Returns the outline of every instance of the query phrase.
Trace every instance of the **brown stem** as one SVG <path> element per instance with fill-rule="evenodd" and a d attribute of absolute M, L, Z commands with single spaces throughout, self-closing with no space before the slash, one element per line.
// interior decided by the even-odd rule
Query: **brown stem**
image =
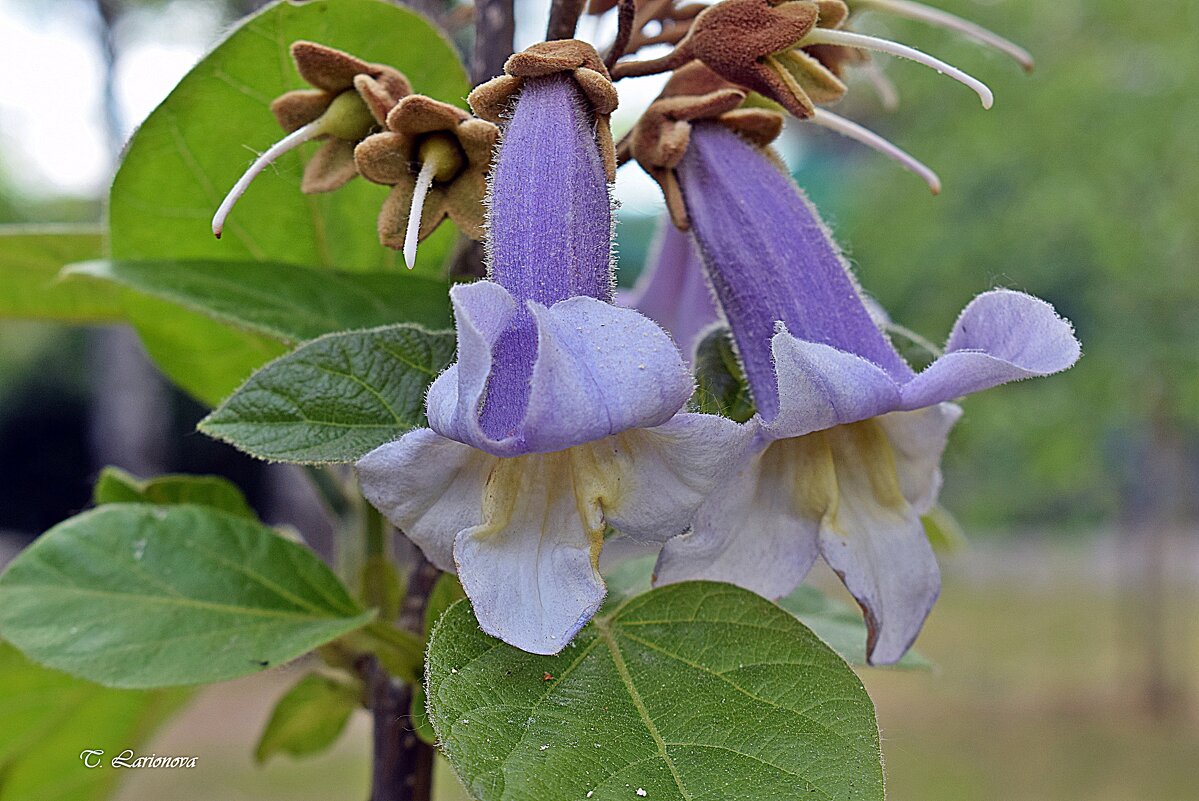
<path fill-rule="evenodd" d="M 407 592 L 399 616 L 399 625 L 403 628 L 420 634 L 424 632 L 424 615 L 429 595 L 441 574 L 442 573 L 418 552 L 416 560 L 409 577 Z"/>
<path fill-rule="evenodd" d="M 627 61 L 614 65 L 611 71 L 613 80 L 629 77 L 635 77 L 665 72 L 679 68 L 692 59 L 682 49 L 676 48 L 675 50 L 659 58 L 642 61 Z"/>
<path fill-rule="evenodd" d="M 513 51 L 515 24 L 513 9 L 513 0 L 477 0 L 475 8 L 475 36 L 471 67 L 472 82 L 477 85 L 501 74 L 506 60 Z"/>
<path fill-rule="evenodd" d="M 365 682 L 373 718 L 373 759 L 370 801 L 430 801 L 432 790 L 433 748 L 418 737 L 411 719 L 412 688 L 390 676 L 373 655 L 365 655 L 359 659 L 357 667 Z"/>
<path fill-rule="evenodd" d="M 614 40 L 605 58 L 605 66 L 610 70 L 625 53 L 633 33 L 633 25 L 636 14 L 635 0 L 620 0 L 618 11 L 618 29 Z"/>
<path fill-rule="evenodd" d="M 550 13 L 546 36 L 547 41 L 570 39 L 574 37 L 579 19 L 585 4 L 585 0 L 553 0 Z"/>
<path fill-rule="evenodd" d="M 434 749 L 416 735 L 414 723 L 411 718 L 413 688 L 390 675 L 373 654 L 364 654 L 354 664 L 364 683 L 373 720 L 373 763 L 370 801 L 431 801 Z M 422 634 L 427 601 L 440 572 L 419 554 L 408 581 L 408 587 L 398 618 L 400 627 Z"/>

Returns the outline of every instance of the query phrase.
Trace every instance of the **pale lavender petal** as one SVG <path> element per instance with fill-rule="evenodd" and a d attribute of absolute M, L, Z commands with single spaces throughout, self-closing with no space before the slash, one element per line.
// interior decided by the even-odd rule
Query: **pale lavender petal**
<path fill-rule="evenodd" d="M 829 346 L 797 339 L 785 330 L 773 336 L 773 354 L 778 377 L 779 410 L 773 419 L 767 418 L 762 428 L 773 438 L 796 437 L 838 425 L 866 419 L 894 410 L 900 402 L 900 387 L 885 371 L 861 357 Z"/>
<path fill-rule="evenodd" d="M 1072 366 L 1080 356 L 1081 350 L 1070 323 L 1058 316 L 1052 306 L 1044 301 L 1023 293 L 1007 290 L 994 290 L 978 296 L 962 311 L 947 344 L 946 353 L 904 386 L 902 409 L 921 408 L 1005 383 L 1059 372 Z"/>
<path fill-rule="evenodd" d="M 490 354 L 502 338 L 505 324 L 514 317 L 513 299 L 501 286 L 485 280 L 451 290 L 458 331 L 458 362 L 434 382 L 429 391 L 427 411 L 432 430 L 500 457 L 555 451 L 634 428 L 660 425 L 670 419 L 690 396 L 694 383 L 674 344 L 660 327 L 634 310 L 623 309 L 589 297 L 575 297 L 547 308 L 531 302 L 528 311 L 536 338 L 534 365 L 526 387 L 510 386 L 504 400 L 519 394 L 526 399 L 507 436 L 496 438 L 482 427 L 479 402 L 489 385 L 512 378 Z"/>
<path fill-rule="evenodd" d="M 942 403 L 919 410 L 889 413 L 876 419 L 888 437 L 893 452 L 900 486 L 904 496 L 918 514 L 924 514 L 935 504 L 942 482 L 940 462 L 950 431 L 962 415 L 962 409 L 954 403 Z"/>
<path fill-rule="evenodd" d="M 684 405 L 694 389 L 693 381 L 675 345 L 660 327 L 634 310 L 624 309 L 586 297 L 576 297 L 547 308 L 534 305 L 532 311 L 538 330 L 538 358 L 534 367 L 528 412 L 521 428 L 526 452 L 545 452 L 558 450 L 631 429 L 663 425 Z"/>
<path fill-rule="evenodd" d="M 848 268 L 815 210 L 791 180 L 765 154 L 717 122 L 696 122 L 678 174 L 693 232 L 712 286 L 733 334 L 758 410 L 767 421 L 774 417 L 778 407 L 770 341 L 780 320 L 794 336 L 864 357 L 896 381 L 905 381 L 913 374 L 870 317 Z"/>
<path fill-rule="evenodd" d="M 690 358 L 699 332 L 719 319 L 698 253 L 688 235 L 678 230 L 669 220 L 664 220 L 654 250 L 633 290 L 619 295 L 619 304 L 635 308 L 669 331 L 685 355 Z"/>
<path fill-rule="evenodd" d="M 684 413 L 676 415 L 663 425 L 629 431 L 605 441 L 611 445 L 612 472 L 621 478 L 602 499 L 604 514 L 609 524 L 619 532 L 642 541 L 663 541 L 682 533 L 690 526 L 700 505 L 744 459 L 754 432 L 753 424 L 742 425 L 720 416 Z"/>
<path fill-rule="evenodd" d="M 837 428 L 818 436 L 827 437 L 836 467 L 837 503 L 822 520 L 819 538 L 822 555 L 863 609 L 867 627 L 867 659 L 870 664 L 892 664 L 900 659 L 916 638 L 940 591 L 939 568 L 916 510 L 904 498 L 888 454 L 886 435 L 873 421 L 854 426 Z"/>
<path fill-rule="evenodd" d="M 606 592 L 597 568 L 605 528 L 593 476 L 576 476 L 574 455 L 569 452 L 495 460 L 482 513 L 483 523 L 460 532 L 453 547 L 459 576 L 483 630 L 523 650 L 541 654 L 558 653 L 596 612 Z"/>
<path fill-rule="evenodd" d="M 700 508 L 691 532 L 667 541 L 655 567 L 655 586 L 691 580 L 709 580 L 729 582 L 772 599 L 789 594 L 805 577 L 818 555 L 817 537 L 822 511 L 806 507 L 803 498 L 819 464 L 810 459 L 802 439 L 758 443 L 754 453 L 729 481 L 719 486 Z"/>
<path fill-rule="evenodd" d="M 457 343 L 457 361 L 432 383 L 427 395 L 426 412 L 431 428 L 443 436 L 487 450 L 497 455 L 505 455 L 516 446 L 515 436 L 495 440 L 484 433 L 479 423 L 479 409 L 493 373 L 492 350 L 507 326 L 516 317 L 516 302 L 504 288 L 492 282 L 480 281 L 451 288 L 450 295 L 456 321 Z M 514 390 L 512 394 L 518 396 L 522 412 L 527 400 L 528 384 L 522 389 Z"/>
<path fill-rule="evenodd" d="M 443 437 L 428 429 L 418 429 L 405 434 L 400 440 L 380 446 L 363 457 L 356 465 L 361 491 L 368 501 L 419 546 L 429 561 L 442 570 L 454 572 L 453 544 L 458 532 L 481 523 L 481 506 L 487 478 L 496 458 L 470 447 Z"/>

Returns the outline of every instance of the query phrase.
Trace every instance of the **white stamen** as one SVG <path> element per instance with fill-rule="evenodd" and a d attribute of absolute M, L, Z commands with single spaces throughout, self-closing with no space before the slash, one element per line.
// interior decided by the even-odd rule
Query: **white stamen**
<path fill-rule="evenodd" d="M 403 252 L 405 263 L 410 270 L 414 268 L 415 264 L 423 206 L 429 189 L 432 183 L 437 164 L 435 159 L 429 159 L 423 163 L 414 187 L 411 207 L 409 213 Z"/>
<path fill-rule="evenodd" d="M 859 142 L 889 157 L 924 180 L 934 195 L 939 194 L 941 190 L 941 181 L 935 172 L 906 152 L 879 135 L 850 120 L 818 107 L 814 115 L 807 120 Z"/>
<path fill-rule="evenodd" d="M 271 163 L 282 155 L 319 134 L 319 119 L 294 131 L 274 144 L 257 158 L 236 183 L 226 196 L 218 208 L 212 220 L 212 230 L 217 239 L 221 237 L 225 222 L 233 207 L 245 192 L 255 177 Z"/>
<path fill-rule="evenodd" d="M 978 24 L 937 8 L 932 7 L 910 0 L 853 0 L 856 9 L 877 11 L 926 23 L 959 33 L 1006 55 L 1014 60 L 1026 71 L 1032 71 L 1035 65 L 1033 57 L 1027 50 Z"/>
<path fill-rule="evenodd" d="M 838 30 L 814 28 L 800 42 L 800 46 L 815 44 L 825 44 L 871 50 L 916 61 L 960 82 L 975 91 L 981 100 L 984 108 L 989 109 L 993 103 L 993 94 L 985 84 L 962 71 L 934 57 L 908 46 L 875 37 Z"/>
<path fill-rule="evenodd" d="M 893 112 L 899 108 L 900 102 L 899 91 L 895 84 L 874 59 L 863 63 L 859 67 L 865 75 L 878 96 L 881 104 L 886 111 Z"/>

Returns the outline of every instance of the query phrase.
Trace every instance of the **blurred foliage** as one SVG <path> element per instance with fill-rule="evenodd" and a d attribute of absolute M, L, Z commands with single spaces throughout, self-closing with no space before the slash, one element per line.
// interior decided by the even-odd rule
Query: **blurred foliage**
<path fill-rule="evenodd" d="M 1081 363 L 1063 376 L 972 397 L 947 459 L 946 502 L 974 526 L 1005 523 L 1090 522 L 1117 512 L 1138 475 L 1120 476 L 1120 465 L 1143 447 L 1149 420 L 1164 421 L 1180 437 L 1199 427 L 1199 272 L 1199 137 L 1199 100 L 1192 90 L 1199 66 L 1193 33 L 1199 25 L 1199 8 L 1185 3 L 1158 5 L 1151 14 L 1116 0 L 1009 1 L 996 4 L 958 0 L 940 0 L 935 4 L 982 23 L 1027 46 L 1039 60 L 1031 77 L 998 56 L 926 26 L 867 15 L 858 26 L 932 52 L 986 80 L 996 92 L 996 108 L 983 113 L 967 90 L 919 66 L 892 60 L 883 65 L 901 89 L 901 108 L 892 116 L 881 111 L 865 81 L 857 81 L 840 111 L 883 133 L 939 171 L 946 187 L 941 197 L 930 197 L 917 179 L 860 147 L 817 132 L 807 137 L 818 152 L 799 176 L 834 225 L 866 288 L 901 322 L 940 343 L 958 312 L 975 293 L 997 285 L 1025 290 L 1046 298 L 1075 323 L 1085 350 Z"/>

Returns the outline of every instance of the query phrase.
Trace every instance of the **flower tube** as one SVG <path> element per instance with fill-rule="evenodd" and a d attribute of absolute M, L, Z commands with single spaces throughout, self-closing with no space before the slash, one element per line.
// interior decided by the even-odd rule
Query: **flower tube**
<path fill-rule="evenodd" d="M 612 305 L 611 205 L 607 183 L 612 143 L 603 118 L 615 107 L 615 97 L 597 53 L 583 42 L 565 41 L 537 46 L 509 60 L 505 76 L 476 90 L 470 99 L 476 112 L 510 108 L 492 178 L 487 239 L 489 279 L 451 290 L 458 337 L 458 359 L 430 388 L 427 401 L 428 426 L 365 455 L 357 467 L 365 496 L 420 546 L 435 566 L 458 573 L 483 630 L 534 653 L 557 653 L 596 612 L 606 591 L 596 566 L 607 528 L 640 540 L 663 541 L 688 529 L 697 508 L 745 445 L 746 429 L 720 417 L 678 413 L 692 392 L 692 379 L 668 334 L 636 311 Z"/>

